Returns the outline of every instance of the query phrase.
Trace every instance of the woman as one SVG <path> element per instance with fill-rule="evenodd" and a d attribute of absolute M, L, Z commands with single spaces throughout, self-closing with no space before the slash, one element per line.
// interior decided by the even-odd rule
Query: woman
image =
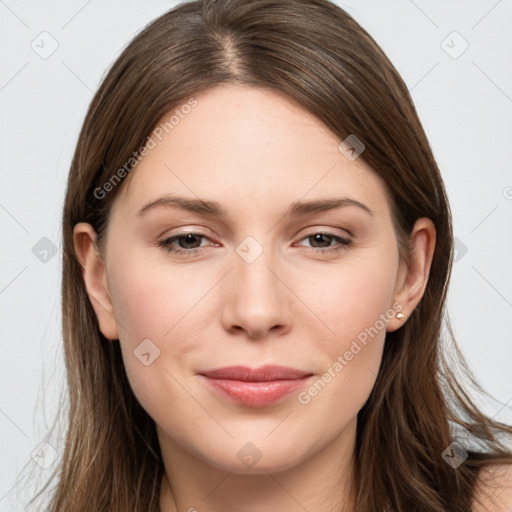
<path fill-rule="evenodd" d="M 454 364 L 465 366 L 459 352 L 452 361 L 441 350 L 441 329 L 453 254 L 451 215 L 442 179 L 405 84 L 377 44 L 346 12 L 325 0 L 219 0 L 183 3 L 152 22 L 125 49 L 103 81 L 87 113 L 70 170 L 63 215 L 63 327 L 70 396 L 69 426 L 58 484 L 51 502 L 50 511 L 306 510 L 313 511 L 428 511 L 509 510 L 512 484 L 512 454 L 502 440 L 512 429 L 483 415 L 455 379 Z"/>

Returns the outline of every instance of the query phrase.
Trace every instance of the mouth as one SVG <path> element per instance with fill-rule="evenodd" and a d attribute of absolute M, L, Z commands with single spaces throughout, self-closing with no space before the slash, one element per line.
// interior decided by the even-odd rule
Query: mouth
<path fill-rule="evenodd" d="M 230 401 L 244 406 L 255 407 L 263 407 L 276 403 L 291 393 L 301 388 L 314 374 L 288 367 L 272 365 L 267 365 L 256 369 L 243 366 L 233 366 L 199 372 L 199 374 L 211 390 Z"/>

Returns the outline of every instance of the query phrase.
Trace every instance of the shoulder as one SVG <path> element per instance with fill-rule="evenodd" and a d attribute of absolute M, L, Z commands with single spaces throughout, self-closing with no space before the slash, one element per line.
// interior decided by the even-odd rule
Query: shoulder
<path fill-rule="evenodd" d="M 512 464 L 494 464 L 496 465 L 487 466 L 481 469 L 478 476 L 475 491 L 475 502 L 473 508 L 473 512 L 508 512 L 512 510 Z M 480 502 L 478 504 L 477 497 Z"/>

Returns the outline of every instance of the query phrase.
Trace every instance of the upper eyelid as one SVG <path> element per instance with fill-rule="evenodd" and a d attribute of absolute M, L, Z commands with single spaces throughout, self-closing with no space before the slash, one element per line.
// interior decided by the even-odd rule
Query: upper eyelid
<path fill-rule="evenodd" d="M 326 212 L 321 211 L 316 213 L 310 214 L 311 216 L 310 220 L 311 224 L 307 226 L 303 227 L 298 231 L 295 231 L 295 236 L 297 236 L 298 232 L 304 229 L 312 228 L 313 229 L 317 229 L 316 225 L 317 226 L 322 226 L 322 220 L 327 221 L 328 224 L 323 225 L 329 227 L 320 227 L 319 230 L 340 230 L 345 232 L 352 237 L 356 235 L 347 227 L 336 227 L 333 225 L 327 225 L 331 223 L 336 224 L 338 221 L 340 224 L 344 224 L 353 225 L 353 219 L 349 216 L 348 222 L 342 220 L 343 218 L 337 220 L 335 219 L 331 219 L 329 220 L 320 218 L 316 219 L 318 223 L 314 223 L 314 218 L 323 214 L 328 214 L 332 212 L 330 210 Z M 195 223 L 199 220 L 192 217 L 188 219 L 181 219 L 185 223 L 181 226 L 177 226 L 175 229 L 179 229 L 181 228 L 185 229 L 189 228 L 194 230 L 196 225 L 198 229 L 204 229 L 209 232 L 213 233 L 212 229 L 206 224 L 202 224 L 201 221 L 199 223 Z M 234 237 L 233 230 L 223 222 L 221 222 L 222 226 L 221 231 L 225 229 L 230 237 Z M 284 230 L 287 232 L 293 228 L 286 222 Z M 270 231 L 274 229 L 277 224 L 274 224 Z M 213 219 L 213 223 L 216 224 L 217 219 Z M 301 223 L 302 223 L 307 219 L 302 219 Z M 214 237 L 216 236 L 214 233 Z"/>

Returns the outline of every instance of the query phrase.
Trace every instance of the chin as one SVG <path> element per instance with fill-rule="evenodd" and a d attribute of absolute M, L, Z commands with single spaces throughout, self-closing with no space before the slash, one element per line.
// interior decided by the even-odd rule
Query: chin
<path fill-rule="evenodd" d="M 235 446 L 218 446 L 222 451 L 217 454 L 207 454 L 203 453 L 201 457 L 209 464 L 221 470 L 235 474 L 246 475 L 255 475 L 281 472 L 300 464 L 302 460 L 306 458 L 307 454 L 305 453 L 301 455 L 296 449 L 292 450 L 287 449 L 279 450 L 273 446 L 263 446 L 264 443 L 246 441 L 242 442 L 235 442 Z M 301 443 L 296 443 L 295 447 L 300 446 Z"/>

